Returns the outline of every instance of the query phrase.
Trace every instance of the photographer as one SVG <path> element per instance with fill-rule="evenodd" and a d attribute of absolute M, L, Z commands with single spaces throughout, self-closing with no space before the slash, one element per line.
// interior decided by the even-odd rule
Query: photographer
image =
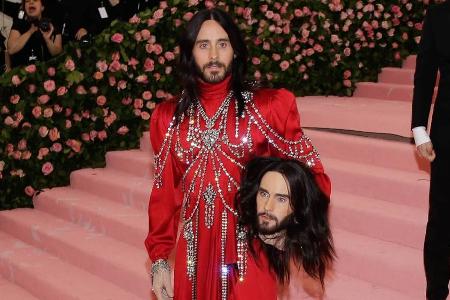
<path fill-rule="evenodd" d="M 7 45 L 8 51 L 11 57 L 11 67 L 15 67 L 21 65 L 26 65 L 40 61 L 44 61 L 49 59 L 53 56 L 59 55 L 62 51 L 62 40 L 60 32 L 53 25 L 49 20 L 42 17 L 44 9 L 44 0 L 22 0 L 22 6 L 24 13 L 24 19 L 14 19 Z"/>

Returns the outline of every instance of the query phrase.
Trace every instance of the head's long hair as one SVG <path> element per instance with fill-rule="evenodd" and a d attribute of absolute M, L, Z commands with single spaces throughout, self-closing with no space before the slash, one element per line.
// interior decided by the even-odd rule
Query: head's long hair
<path fill-rule="evenodd" d="M 260 157 L 252 160 L 247 166 L 246 171 L 242 174 L 240 190 L 236 196 L 236 204 L 239 214 L 239 223 L 248 229 L 248 242 L 252 255 L 256 256 L 256 252 L 252 245 L 252 240 L 258 238 L 256 197 L 262 177 L 269 171 L 273 171 L 281 173 L 285 179 L 290 193 L 290 202 L 293 212 L 290 217 L 286 230 L 285 249 L 281 251 L 270 245 L 262 243 L 263 250 L 267 253 L 270 265 L 281 282 L 289 282 L 290 276 L 289 263 L 292 258 L 295 265 L 304 269 L 308 275 L 319 280 L 323 286 L 326 271 L 333 261 L 335 256 L 332 237 L 328 219 L 329 198 L 323 193 L 316 183 L 311 171 L 303 164 L 298 161 L 271 157 L 265 158 Z"/>
<path fill-rule="evenodd" d="M 198 73 L 193 53 L 193 48 L 202 24 L 208 20 L 215 20 L 227 33 L 234 52 L 234 58 L 232 62 L 231 73 L 231 89 L 233 90 L 234 96 L 238 101 L 238 111 L 240 115 L 243 111 L 244 107 L 244 99 L 240 92 L 251 89 L 246 79 L 248 52 L 245 42 L 238 27 L 234 22 L 230 15 L 220 9 L 214 8 L 212 9 L 204 9 L 195 14 L 186 26 L 184 31 L 181 35 L 179 43 L 180 51 L 178 73 L 184 92 L 181 99 L 178 103 L 175 114 L 177 124 L 183 115 L 185 115 L 190 105 L 198 100 L 199 93 L 198 86 Z"/>

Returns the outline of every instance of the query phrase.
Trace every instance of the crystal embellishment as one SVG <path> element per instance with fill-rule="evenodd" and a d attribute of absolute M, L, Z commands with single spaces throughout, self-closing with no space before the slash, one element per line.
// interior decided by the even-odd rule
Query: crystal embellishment
<path fill-rule="evenodd" d="M 215 192 L 211 183 L 209 183 L 204 193 L 203 192 L 203 197 L 205 201 L 205 225 L 208 229 L 212 227 L 214 220 L 214 207 L 215 209 L 214 201 L 216 197 L 216 192 Z"/>
<path fill-rule="evenodd" d="M 207 149 L 207 150 L 211 150 L 215 144 L 219 136 L 219 131 L 216 129 L 208 129 L 204 131 L 202 135 L 202 140 Z"/>

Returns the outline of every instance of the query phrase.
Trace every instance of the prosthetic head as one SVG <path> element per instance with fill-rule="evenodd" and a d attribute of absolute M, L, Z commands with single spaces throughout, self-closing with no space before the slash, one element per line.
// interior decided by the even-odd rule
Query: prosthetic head
<path fill-rule="evenodd" d="M 334 253 L 328 219 L 329 198 L 321 191 L 308 167 L 297 161 L 268 157 L 270 158 L 257 158 L 249 162 L 241 180 L 241 188 L 236 198 L 240 224 L 248 229 L 248 241 L 250 246 L 255 238 L 262 240 L 264 249 L 268 255 L 270 264 L 280 281 L 289 280 L 289 263 L 292 259 L 298 267 L 302 267 L 311 277 L 323 280 L 327 266 L 333 259 Z M 250 248 L 251 252 L 255 253 L 254 249 Z"/>

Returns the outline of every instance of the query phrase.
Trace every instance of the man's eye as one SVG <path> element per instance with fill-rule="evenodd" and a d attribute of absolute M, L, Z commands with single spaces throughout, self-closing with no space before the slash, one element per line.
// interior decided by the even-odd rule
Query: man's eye
<path fill-rule="evenodd" d="M 225 42 L 221 42 L 220 44 L 219 42 L 219 47 L 222 48 L 226 48 L 228 45 L 229 44 Z"/>
<path fill-rule="evenodd" d="M 200 43 L 199 46 L 199 48 L 203 49 L 207 48 L 208 44 L 206 43 Z"/>
<path fill-rule="evenodd" d="M 260 191 L 260 196 L 264 197 L 264 198 L 268 197 L 268 193 L 264 191 Z"/>
<path fill-rule="evenodd" d="M 278 200 L 279 202 L 284 203 L 289 200 L 285 197 L 279 197 Z"/>

